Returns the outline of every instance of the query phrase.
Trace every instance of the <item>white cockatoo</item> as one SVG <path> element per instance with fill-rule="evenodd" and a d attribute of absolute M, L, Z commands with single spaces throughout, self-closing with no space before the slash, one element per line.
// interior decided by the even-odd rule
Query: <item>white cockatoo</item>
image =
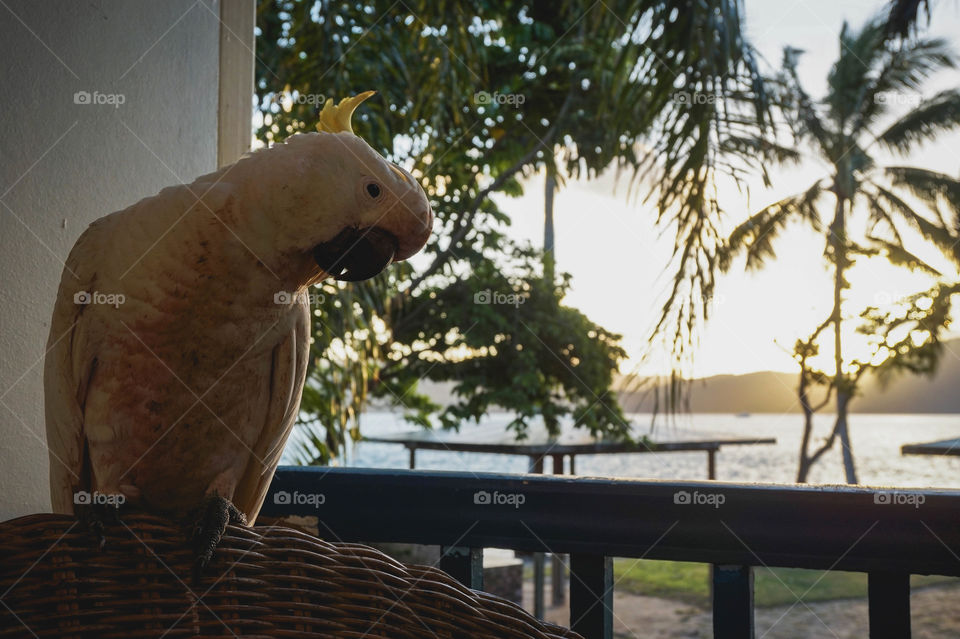
<path fill-rule="evenodd" d="M 205 564 L 229 519 L 254 523 L 298 412 L 308 359 L 310 327 L 307 288 L 329 276 L 350 282 L 374 276 L 392 262 L 407 259 L 425 246 L 434 221 L 426 193 L 408 172 L 383 158 L 351 130 L 350 115 L 371 92 L 324 106 L 317 133 L 296 135 L 186 185 L 174 186 L 94 222 L 78 239 L 66 262 L 54 310 L 45 365 L 45 407 L 53 511 L 74 514 L 76 504 L 126 504 L 178 518 L 197 517 L 206 548 L 198 550 Z"/>

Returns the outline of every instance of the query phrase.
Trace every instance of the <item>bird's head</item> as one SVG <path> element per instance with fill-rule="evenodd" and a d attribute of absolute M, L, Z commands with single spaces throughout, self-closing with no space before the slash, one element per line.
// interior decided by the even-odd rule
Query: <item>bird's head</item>
<path fill-rule="evenodd" d="M 329 99 L 320 115 L 319 133 L 296 137 L 303 138 L 300 144 L 310 147 L 309 176 L 299 204 L 303 206 L 299 215 L 308 214 L 311 218 L 305 226 L 302 218 L 298 220 L 295 237 L 289 237 L 302 255 L 308 253 L 315 264 L 326 274 L 339 280 L 356 281 L 371 278 L 385 269 L 391 262 L 405 260 L 419 251 L 426 243 L 432 230 L 433 216 L 429 202 L 420 184 L 405 170 L 384 158 L 351 130 L 350 118 L 357 105 L 375 92 L 371 91 L 343 100 L 335 107 Z"/>

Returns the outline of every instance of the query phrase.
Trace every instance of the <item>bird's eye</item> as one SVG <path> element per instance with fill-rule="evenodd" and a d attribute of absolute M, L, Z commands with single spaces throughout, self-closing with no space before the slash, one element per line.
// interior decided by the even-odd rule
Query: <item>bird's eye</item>
<path fill-rule="evenodd" d="M 382 192 L 381 188 L 378 184 L 371 182 L 366 185 L 365 189 L 370 197 L 375 199 L 379 198 Z"/>

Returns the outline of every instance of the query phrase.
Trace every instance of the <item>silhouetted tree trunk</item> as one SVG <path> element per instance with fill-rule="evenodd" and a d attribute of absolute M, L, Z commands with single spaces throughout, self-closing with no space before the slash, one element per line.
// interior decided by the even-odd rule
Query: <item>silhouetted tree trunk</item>
<path fill-rule="evenodd" d="M 555 280 L 555 257 L 554 250 L 555 246 L 554 231 L 554 195 L 556 191 L 556 178 L 554 165 L 548 163 L 546 167 L 545 192 L 544 244 L 544 254 L 543 258 L 544 268 L 544 279 L 552 284 Z"/>
<path fill-rule="evenodd" d="M 842 332 L 842 298 L 843 290 L 846 286 L 845 275 L 849 260 L 846 239 L 846 226 L 847 184 L 836 184 L 837 203 L 835 216 L 830 229 L 830 242 L 832 246 L 835 270 L 834 287 L 834 304 L 832 318 L 834 329 L 835 364 L 834 385 L 836 392 L 836 423 L 833 433 L 840 438 L 846 483 L 851 484 L 858 484 L 849 435 L 848 416 L 848 408 L 852 393 L 852 387 L 843 370 Z"/>
<path fill-rule="evenodd" d="M 798 357 L 801 370 L 798 388 L 798 397 L 804 416 L 804 426 L 799 456 L 796 483 L 805 483 L 812 466 L 821 456 L 831 448 L 836 437 L 836 431 L 832 431 L 830 437 L 810 455 L 809 450 L 814 426 L 813 422 L 814 414 L 830 403 L 832 398 L 833 384 L 829 385 L 823 399 L 816 406 L 811 402 L 810 391 L 813 374 L 808 364 L 808 359 L 817 353 L 816 342 L 821 334 L 831 323 L 833 319 L 832 313 L 806 341 L 799 341 L 795 347 L 795 353 Z"/>
<path fill-rule="evenodd" d="M 837 420 L 836 431 L 841 443 L 842 449 L 842 455 L 845 473 L 845 479 L 848 484 L 857 484 L 858 480 L 854 462 L 850 438 L 847 418 L 848 406 L 851 397 L 849 393 L 837 393 Z"/>
<path fill-rule="evenodd" d="M 801 445 L 799 455 L 798 467 L 796 483 L 805 483 L 812 462 L 811 462 L 807 452 L 809 448 L 809 443 L 812 435 L 814 410 L 809 401 L 807 386 L 806 371 L 801 371 L 798 393 L 799 399 L 804 416 L 804 427 Z"/>

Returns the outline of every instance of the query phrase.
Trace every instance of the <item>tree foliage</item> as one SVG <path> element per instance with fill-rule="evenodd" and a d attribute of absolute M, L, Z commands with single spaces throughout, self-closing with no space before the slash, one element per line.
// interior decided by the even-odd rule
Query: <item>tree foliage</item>
<path fill-rule="evenodd" d="M 611 389 L 613 372 L 625 354 L 619 345 L 620 337 L 592 323 L 584 314 L 561 303 L 570 278 L 566 277 L 552 286 L 539 272 L 540 261 L 534 251 L 517 249 L 509 257 L 513 267 L 508 269 L 504 259 L 479 264 L 466 277 L 429 293 L 430 302 L 411 322 L 405 318 L 394 327 L 395 349 L 387 356 L 390 384 L 399 384 L 390 394 L 400 393 L 410 381 L 429 376 L 432 380 L 454 382 L 454 393 L 464 400 L 439 413 L 440 423 L 453 428 L 470 419 L 477 421 L 495 406 L 507 409 L 517 416 L 509 426 L 522 435 L 530 418 L 539 414 L 550 432 L 557 434 L 562 415 L 572 414 L 575 423 L 595 434 L 629 436 L 629 430 Z M 401 345 L 422 343 L 426 336 L 443 336 L 410 351 Z"/>
<path fill-rule="evenodd" d="M 520 255 L 504 243 L 505 217 L 489 196 L 520 194 L 522 178 L 554 164 L 567 175 L 591 177 L 613 166 L 646 191 L 662 225 L 676 232 L 672 290 L 658 325 L 680 357 L 689 356 L 697 322 L 705 315 L 720 244 L 717 223 L 720 206 L 712 186 L 718 171 L 741 174 L 754 154 L 731 140 L 755 134 L 757 124 L 767 122 L 766 98 L 752 52 L 742 32 L 739 0 L 616 0 L 594 3 L 567 0 L 434 2 L 263 0 L 259 4 L 256 85 L 263 125 L 256 134 L 266 144 L 311 128 L 322 96 L 339 97 L 372 88 L 379 93 L 365 104 L 353 128 L 379 152 L 409 169 L 423 184 L 436 214 L 436 238 L 428 247 L 429 264 L 413 273 L 394 272 L 348 290 L 337 287 L 316 310 L 314 360 L 304 406 L 312 422 L 325 427 L 307 446 L 321 459 L 356 432 L 359 411 L 371 392 L 395 392 L 417 423 L 432 423 L 436 408 L 417 394 L 410 370 L 430 379 L 457 379 L 461 404 L 441 414 L 440 422 L 448 425 L 501 401 L 517 411 L 520 431 L 532 413 L 544 416 L 548 424 L 568 412 L 591 431 L 623 433 L 622 417 L 608 396 L 612 366 L 622 355 L 616 338 L 561 302 L 566 285 L 544 286 L 530 267 L 499 280 L 500 265 Z M 522 285 L 530 300 L 514 310 L 469 306 L 439 315 L 433 304 L 495 286 Z M 497 358 L 428 364 L 425 359 L 453 327 L 462 347 L 492 347 L 505 337 L 523 349 Z M 398 367 L 388 358 L 398 347 L 413 353 Z"/>

